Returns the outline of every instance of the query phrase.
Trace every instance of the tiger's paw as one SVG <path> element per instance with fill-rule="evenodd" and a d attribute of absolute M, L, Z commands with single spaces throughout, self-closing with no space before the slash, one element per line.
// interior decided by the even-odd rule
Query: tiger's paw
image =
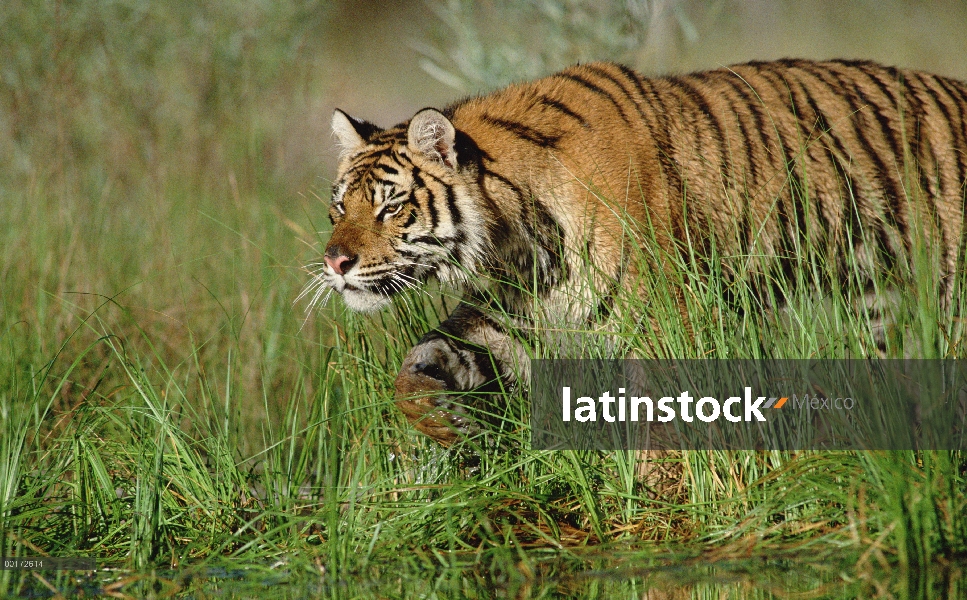
<path fill-rule="evenodd" d="M 472 419 L 465 415 L 466 408 L 455 401 L 448 392 L 457 391 L 456 383 L 448 371 L 441 353 L 430 345 L 422 344 L 410 350 L 395 381 L 396 404 L 410 422 L 422 433 L 444 446 L 448 446 L 463 438 L 473 434 L 477 428 Z"/>

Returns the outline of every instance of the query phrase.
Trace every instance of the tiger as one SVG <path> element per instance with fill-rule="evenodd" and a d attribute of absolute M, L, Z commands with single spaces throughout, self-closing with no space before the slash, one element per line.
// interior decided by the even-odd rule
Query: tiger
<path fill-rule="evenodd" d="M 645 299 L 652 291 L 642 284 L 644 271 L 665 268 L 661 260 L 635 258 L 711 251 L 759 258 L 758 270 L 789 277 L 803 236 L 808 234 L 829 262 L 843 262 L 848 254 L 873 269 L 888 269 L 909 253 L 915 235 L 926 234 L 935 244 L 946 297 L 964 257 L 965 186 L 967 182 L 967 84 L 955 79 L 866 61 L 785 59 L 753 62 L 687 74 L 647 78 L 625 65 L 598 61 L 572 66 L 552 75 L 416 113 L 410 120 L 386 129 L 335 109 L 331 127 L 341 155 L 329 205 L 332 233 L 310 286 L 337 292 L 351 310 L 370 313 L 390 304 L 394 295 L 436 279 L 463 292 L 459 304 L 406 354 L 394 384 L 396 405 L 417 429 L 445 446 L 454 443 L 474 427 L 461 393 L 516 384 L 528 355 L 516 334 L 547 318 L 580 327 L 606 317 L 619 291 Z"/>

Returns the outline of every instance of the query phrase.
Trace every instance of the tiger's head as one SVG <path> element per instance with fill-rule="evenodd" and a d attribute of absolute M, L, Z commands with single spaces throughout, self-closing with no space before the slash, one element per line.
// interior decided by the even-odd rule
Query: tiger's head
<path fill-rule="evenodd" d="M 476 273 L 489 246 L 486 221 L 480 212 L 480 188 L 477 179 L 479 161 L 473 141 L 457 130 L 446 115 L 432 108 L 419 111 L 409 122 L 384 130 L 336 109 L 331 125 L 341 150 L 340 162 L 333 187 L 329 215 L 334 230 L 309 285 L 316 288 L 313 305 L 326 287 L 340 293 L 348 307 L 358 311 L 375 311 L 390 303 L 392 295 L 422 284 L 433 275 L 443 282 L 460 281 Z"/>

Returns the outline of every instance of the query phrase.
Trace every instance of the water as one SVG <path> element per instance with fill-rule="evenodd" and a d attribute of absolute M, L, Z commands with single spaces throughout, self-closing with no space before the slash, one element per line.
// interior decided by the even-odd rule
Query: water
<path fill-rule="evenodd" d="M 15 597 L 55 597 L 52 587 L 64 596 L 102 596 L 152 598 L 405 598 L 621 598 L 655 600 L 750 598 L 966 598 L 965 563 L 942 563 L 926 569 L 893 569 L 886 557 L 873 552 L 858 556 L 826 557 L 819 559 L 809 548 L 778 551 L 771 555 L 735 556 L 665 552 L 625 548 L 573 550 L 519 550 L 504 548 L 482 553 L 439 553 L 423 548 L 399 563 L 371 564 L 334 574 L 321 557 L 296 556 L 259 565 L 222 564 L 140 573 L 104 568 L 93 574 L 47 572 L 25 577 Z"/>

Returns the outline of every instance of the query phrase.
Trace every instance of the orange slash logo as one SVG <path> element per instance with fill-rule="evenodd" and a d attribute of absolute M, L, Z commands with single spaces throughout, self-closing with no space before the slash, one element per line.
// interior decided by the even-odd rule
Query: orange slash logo
<path fill-rule="evenodd" d="M 787 402 L 788 398 L 786 397 L 777 398 L 775 397 L 771 397 L 765 407 L 766 408 L 771 408 L 780 409 Z"/>

